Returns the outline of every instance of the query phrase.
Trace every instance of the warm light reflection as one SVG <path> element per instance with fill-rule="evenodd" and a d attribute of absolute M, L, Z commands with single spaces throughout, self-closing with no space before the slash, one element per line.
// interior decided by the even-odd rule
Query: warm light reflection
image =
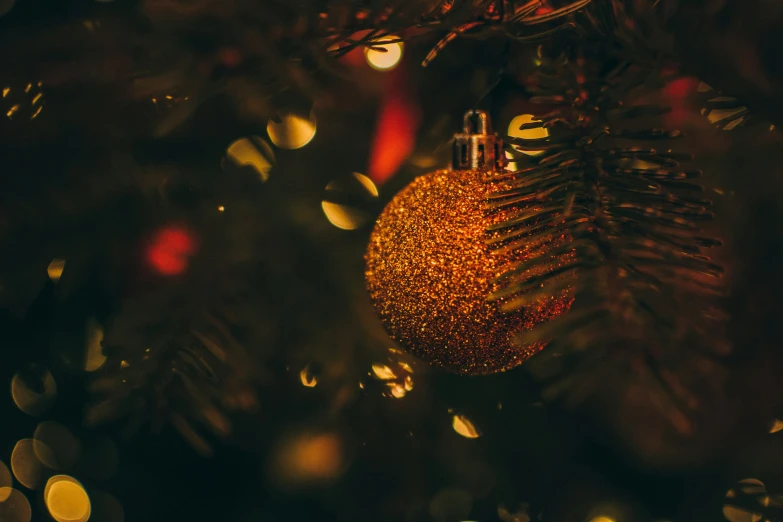
<path fill-rule="evenodd" d="M 45 463 L 50 455 L 54 457 L 53 466 L 54 469 L 65 470 L 73 466 L 77 461 L 79 454 L 79 444 L 77 440 L 70 431 L 63 425 L 59 423 L 51 421 L 47 421 L 39 424 L 34 433 L 34 450 L 39 460 Z"/>
<path fill-rule="evenodd" d="M 5 487 L 7 488 L 0 488 L 0 521 L 5 522 L 30 522 L 32 513 L 30 504 L 25 495 L 18 490 Z"/>
<path fill-rule="evenodd" d="M 413 367 L 401 358 L 406 355 L 394 348 L 389 349 L 390 356 L 388 360 L 388 364 L 376 363 L 372 364 L 371 371 L 367 373 L 383 384 L 383 396 L 399 399 L 404 398 L 408 393 L 414 389 L 413 371 Z"/>
<path fill-rule="evenodd" d="M 306 117 L 292 113 L 288 113 L 281 116 L 279 122 L 270 119 L 267 126 L 267 131 L 271 141 L 276 146 L 283 149 L 297 149 L 305 146 L 313 139 L 316 133 L 316 120 L 315 115 L 311 112 L 310 116 Z"/>
<path fill-rule="evenodd" d="M 616 521 L 612 518 L 604 515 L 600 515 L 600 516 L 593 517 L 590 521 L 591 522 L 614 522 Z"/>
<path fill-rule="evenodd" d="M 505 151 L 505 156 L 508 161 L 507 162 L 505 168 L 505 170 L 512 172 L 519 170 L 518 165 L 516 161 L 513 161 L 514 157 L 509 151 Z"/>
<path fill-rule="evenodd" d="M 57 394 L 57 387 L 53 375 L 48 370 L 40 368 L 33 368 L 28 371 L 22 372 L 18 372 L 13 378 L 11 384 L 11 393 L 13 401 L 20 410 L 29 415 L 35 416 L 39 416 L 46 412 L 53 403 Z"/>
<path fill-rule="evenodd" d="M 242 138 L 235 141 L 228 147 L 226 155 L 232 162 L 238 166 L 247 166 L 253 168 L 263 183 L 268 180 L 272 169 L 275 163 L 275 157 L 273 149 L 266 141 L 259 137 L 255 136 L 247 138 Z M 218 210 L 223 211 L 222 205 Z"/>
<path fill-rule="evenodd" d="M 399 399 L 405 397 L 408 391 L 403 384 L 393 383 L 395 384 L 390 385 L 389 394 L 393 397 Z"/>
<path fill-rule="evenodd" d="M 762 514 L 745 506 L 735 506 L 730 499 L 738 497 L 736 488 L 744 495 L 757 497 L 761 500 L 763 494 L 766 493 L 766 486 L 760 480 L 753 478 L 748 478 L 740 481 L 735 489 L 730 489 L 726 494 L 727 501 L 723 507 L 723 516 L 730 522 L 758 522 L 763 518 Z"/>
<path fill-rule="evenodd" d="M 431 169 L 437 165 L 439 159 L 430 154 L 424 153 L 420 153 L 412 156 L 408 160 L 410 164 L 416 167 L 425 169 Z"/>
<path fill-rule="evenodd" d="M 84 369 L 89 372 L 96 371 L 102 367 L 106 360 L 106 356 L 102 352 L 102 343 L 104 334 L 103 329 L 95 319 L 91 318 L 87 320 L 86 329 L 86 339 L 85 360 Z"/>
<path fill-rule="evenodd" d="M 526 129 L 519 129 L 523 125 L 533 123 L 537 121 L 534 115 L 528 114 L 523 114 L 513 118 L 508 127 L 508 136 L 516 138 L 527 139 L 542 139 L 548 137 L 549 135 L 548 129 L 542 126 Z M 524 154 L 531 156 L 537 156 L 543 153 L 545 151 L 531 151 L 519 150 Z"/>
<path fill-rule="evenodd" d="M 396 67 L 399 63 L 403 54 L 403 43 L 398 41 L 399 38 L 395 36 L 389 36 L 380 39 L 370 47 L 365 48 L 365 58 L 368 64 L 374 69 L 380 71 L 387 71 Z"/>
<path fill-rule="evenodd" d="M 703 109 L 703 113 L 706 113 L 709 122 L 715 124 L 724 120 L 728 120 L 733 116 L 745 110 L 745 107 L 733 107 L 735 108 L 715 109 L 708 111 Z M 743 118 L 739 118 L 728 122 L 723 128 L 723 130 L 731 130 L 743 122 Z M 733 98 L 720 97 L 709 101 L 717 101 L 715 102 L 734 100 Z"/>
<path fill-rule="evenodd" d="M 322 210 L 331 224 L 338 228 L 345 230 L 355 230 L 369 221 L 370 217 L 369 211 L 364 208 L 370 206 L 371 202 L 378 198 L 378 190 L 374 183 L 368 177 L 358 173 L 352 173 L 350 177 L 331 181 L 326 187 L 324 200 L 322 202 Z"/>
<path fill-rule="evenodd" d="M 312 373 L 309 366 L 302 369 L 300 373 L 300 380 L 302 384 L 306 387 L 312 388 L 317 385 L 317 378 Z"/>
<path fill-rule="evenodd" d="M 775 419 L 773 424 L 770 429 L 769 433 L 776 433 L 782 430 L 783 430 L 783 421 L 781 421 L 777 419 Z"/>
<path fill-rule="evenodd" d="M 12 452 L 10 462 L 12 471 L 18 482 L 29 489 L 39 489 L 52 474 L 52 470 L 56 468 L 56 460 L 52 451 L 44 443 L 37 443 L 31 439 L 24 439 L 17 442 Z"/>
<path fill-rule="evenodd" d="M 66 261 L 64 259 L 60 259 L 54 258 L 48 266 L 47 271 L 50 280 L 56 283 L 60 280 L 65 266 Z"/>
<path fill-rule="evenodd" d="M 480 437 L 480 432 L 470 420 L 463 415 L 457 414 L 453 416 L 452 425 L 454 431 L 465 438 L 474 439 Z"/>
<path fill-rule="evenodd" d="M 89 497 L 83 486 L 73 478 L 65 475 L 53 476 L 48 482 L 44 492 L 44 501 L 52 517 L 58 522 L 87 522 L 91 513 L 91 506 Z"/>
<path fill-rule="evenodd" d="M 380 364 L 372 364 L 372 371 L 375 376 L 376 377 L 381 380 L 391 380 L 396 379 L 396 375 L 392 369 L 389 366 Z"/>

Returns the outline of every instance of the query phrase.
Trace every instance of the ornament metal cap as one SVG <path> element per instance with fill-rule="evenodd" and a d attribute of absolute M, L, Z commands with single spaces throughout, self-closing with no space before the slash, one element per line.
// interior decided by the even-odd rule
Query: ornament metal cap
<path fill-rule="evenodd" d="M 465 113 L 463 123 L 463 132 L 454 135 L 452 170 L 503 170 L 505 163 L 505 157 L 502 139 L 493 132 L 489 116 L 485 111 L 472 110 Z"/>

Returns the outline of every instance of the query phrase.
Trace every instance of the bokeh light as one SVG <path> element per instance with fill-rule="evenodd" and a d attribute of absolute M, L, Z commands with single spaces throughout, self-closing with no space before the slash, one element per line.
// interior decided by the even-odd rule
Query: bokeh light
<path fill-rule="evenodd" d="M 534 115 L 528 114 L 522 114 L 513 118 L 508 127 L 508 136 L 516 138 L 527 139 L 542 139 L 548 137 L 549 135 L 548 129 L 542 126 L 526 129 L 519 129 L 523 125 L 530 124 L 537 121 Z M 537 156 L 543 153 L 545 151 L 526 151 L 520 150 L 520 152 L 530 156 Z"/>
<path fill-rule="evenodd" d="M 378 71 L 388 71 L 396 67 L 399 63 L 403 54 L 403 43 L 395 40 L 399 40 L 399 38 L 391 35 L 380 39 L 370 47 L 365 48 L 365 58 L 369 66 Z"/>
<path fill-rule="evenodd" d="M 384 386 L 383 395 L 390 398 L 401 399 L 414 389 L 413 371 L 412 367 L 403 361 L 397 361 L 396 363 L 384 364 L 377 363 L 372 365 L 371 370 L 371 376 L 377 380 L 382 382 Z"/>
<path fill-rule="evenodd" d="M 317 378 L 309 365 L 301 370 L 300 375 L 300 380 L 303 386 L 307 387 L 312 388 L 316 386 L 318 381 Z"/>
<path fill-rule="evenodd" d="M 86 323 L 85 342 L 86 340 L 85 353 L 85 358 L 84 369 L 89 372 L 96 371 L 101 368 L 106 361 L 107 357 L 103 354 L 102 343 L 104 335 L 103 327 L 93 318 L 89 318 Z"/>
<path fill-rule="evenodd" d="M 10 462 L 13 474 L 17 481 L 27 488 L 33 490 L 41 488 L 48 478 L 53 475 L 53 471 L 56 467 L 56 460 L 54 454 L 51 449 L 41 442 L 36 443 L 33 439 L 21 439 L 15 446 L 12 452 Z"/>
<path fill-rule="evenodd" d="M 391 380 L 396 378 L 396 376 L 392 369 L 389 366 L 380 364 L 372 364 L 372 371 L 375 377 L 381 380 Z"/>
<path fill-rule="evenodd" d="M 372 138 L 367 173 L 370 178 L 379 185 L 384 183 L 397 172 L 414 150 L 416 145 L 417 133 L 421 120 L 421 110 L 417 101 L 415 91 L 407 75 L 395 73 L 386 87 L 380 105 Z"/>
<path fill-rule="evenodd" d="M 0 461 L 0 488 L 8 488 L 13 485 L 11 472 L 4 462 Z M 1 497 L 0 501 L 3 500 Z"/>
<path fill-rule="evenodd" d="M 612 518 L 608 516 L 604 515 L 600 515 L 594 517 L 590 519 L 590 522 L 614 522 L 616 521 Z"/>
<path fill-rule="evenodd" d="M 516 510 L 510 509 L 502 504 L 498 506 L 497 515 L 502 522 L 530 522 L 531 518 L 529 508 L 529 504 L 525 503 L 520 503 Z"/>
<path fill-rule="evenodd" d="M 30 522 L 32 514 L 32 510 L 29 502 L 23 493 L 15 489 L 5 487 L 0 489 L 0 521 L 5 522 Z"/>
<path fill-rule="evenodd" d="M 273 150 L 267 141 L 257 136 L 249 136 L 251 137 L 240 138 L 229 145 L 226 152 L 226 158 L 234 165 L 238 167 L 247 167 L 252 168 L 263 182 L 269 179 L 271 171 L 275 164 L 275 155 Z"/>
<path fill-rule="evenodd" d="M 57 283 L 60 279 L 64 270 L 65 265 L 66 261 L 64 259 L 60 259 L 54 258 L 50 263 L 47 269 L 47 273 L 51 281 Z"/>
<path fill-rule="evenodd" d="M 510 151 L 505 151 L 505 156 L 507 160 L 506 167 L 505 165 L 505 170 L 512 172 L 519 170 L 517 162 L 512 160 L 514 160 L 514 156 Z"/>
<path fill-rule="evenodd" d="M 146 253 L 147 261 L 154 270 L 161 275 L 172 276 L 180 274 L 187 269 L 190 256 L 196 251 L 196 244 L 193 234 L 188 230 L 180 226 L 171 225 L 158 230 L 153 236 Z"/>
<path fill-rule="evenodd" d="M 463 415 L 459 414 L 454 414 L 452 421 L 452 426 L 455 432 L 466 438 L 473 439 L 478 438 L 482 435 L 480 432 L 470 419 Z"/>
<path fill-rule="evenodd" d="M 746 503 L 740 500 L 739 505 L 734 505 L 732 499 L 736 499 L 739 495 L 756 497 L 760 499 L 769 497 L 762 497 L 766 492 L 766 487 L 764 483 L 756 478 L 747 478 L 738 482 L 736 486 L 728 491 L 726 495 L 726 500 L 723 509 L 723 516 L 730 522 L 759 522 L 763 517 L 761 513 L 745 505 Z"/>
<path fill-rule="evenodd" d="M 58 522 L 87 522 L 91 513 L 91 505 L 89 497 L 83 486 L 75 479 L 66 475 L 58 475 L 49 479 L 44 490 L 44 501 L 52 517 Z"/>
<path fill-rule="evenodd" d="M 367 384 L 366 390 L 371 393 L 380 387 L 380 393 L 385 397 L 396 399 L 402 399 L 414 390 L 414 360 L 408 355 L 395 347 L 388 348 L 388 355 L 384 362 L 376 362 L 371 365 L 368 374 L 372 378 Z M 360 388 L 365 389 L 364 383 L 360 383 Z"/>
<path fill-rule="evenodd" d="M 377 199 L 379 194 L 376 186 L 368 177 L 358 173 L 353 172 L 351 176 L 331 181 L 326 187 L 322 208 L 324 213 L 331 224 L 338 228 L 345 230 L 355 230 L 370 221 L 372 203 Z"/>
<path fill-rule="evenodd" d="M 769 433 L 773 434 L 783 430 L 783 421 L 776 419 L 775 419 L 772 424 L 770 428 Z"/>
<path fill-rule="evenodd" d="M 335 478 L 343 468 L 343 452 L 342 443 L 338 435 L 333 433 L 304 433 L 284 440 L 277 450 L 274 469 L 274 479 L 282 486 L 295 486 L 305 483 L 316 481 L 323 481 Z"/>
<path fill-rule="evenodd" d="M 34 433 L 34 448 L 36 455 L 40 461 L 45 462 L 51 454 L 53 458 L 52 467 L 59 470 L 66 470 L 72 467 L 78 459 L 79 455 L 79 443 L 70 431 L 63 425 L 59 423 L 51 421 L 47 421 L 39 424 Z"/>
<path fill-rule="evenodd" d="M 282 149 L 297 149 L 305 146 L 315 137 L 317 124 L 315 116 L 313 112 L 307 117 L 294 113 L 288 113 L 281 115 L 279 121 L 270 118 L 267 127 L 267 132 L 273 144 Z"/>
<path fill-rule="evenodd" d="M 33 366 L 15 374 L 11 382 L 11 394 L 14 402 L 19 409 L 28 415 L 35 416 L 43 415 L 53 404 L 57 394 L 57 386 L 53 376 L 49 370 L 38 366 Z"/>

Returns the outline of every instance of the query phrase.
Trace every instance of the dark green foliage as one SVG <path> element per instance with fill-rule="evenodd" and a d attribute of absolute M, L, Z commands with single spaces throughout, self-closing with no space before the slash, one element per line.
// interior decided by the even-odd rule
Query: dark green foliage
<path fill-rule="evenodd" d="M 499 278 L 502 288 L 491 297 L 516 296 L 506 307 L 510 310 L 526 307 L 543 297 L 567 290 L 576 298 L 569 314 L 519 335 L 519 344 L 551 340 L 549 347 L 529 364 L 532 372 L 552 381 L 548 392 L 555 396 L 566 390 L 571 399 L 582 399 L 598 383 L 617 375 L 638 379 L 652 377 L 677 407 L 690 408 L 691 393 L 680 375 L 687 359 L 725 355 L 728 349 L 721 334 L 724 315 L 720 309 L 722 268 L 708 257 L 708 249 L 721 243 L 704 232 L 702 224 L 712 218 L 711 203 L 694 180 L 701 172 L 684 166 L 691 156 L 673 149 L 680 132 L 644 126 L 648 120 L 660 122 L 666 106 L 631 101 L 656 88 L 656 77 L 623 61 L 607 68 L 605 63 L 576 52 L 550 60 L 543 55 L 534 100 L 558 106 L 541 117 L 542 124 L 527 124 L 523 127 L 545 126 L 551 134 L 546 140 L 509 139 L 516 150 L 544 150 L 543 155 L 527 160 L 533 164 L 513 174 L 513 188 L 496 194 L 490 201 L 491 208 L 526 201 L 528 209 L 491 229 L 503 234 L 493 241 L 500 248 L 519 249 L 521 262 Z M 525 244 L 553 242 L 558 237 L 567 238 L 556 245 L 527 251 Z"/>

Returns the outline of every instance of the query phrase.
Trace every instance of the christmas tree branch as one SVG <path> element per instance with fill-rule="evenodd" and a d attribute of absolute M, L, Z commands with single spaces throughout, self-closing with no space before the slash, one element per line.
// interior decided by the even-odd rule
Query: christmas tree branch
<path fill-rule="evenodd" d="M 517 251 L 520 261 L 496 280 L 500 287 L 490 298 L 504 300 L 504 307 L 512 313 L 568 291 L 575 299 L 570 313 L 519 335 L 519 344 L 551 341 L 549 347 L 530 362 L 531 371 L 551 380 L 549 392 L 580 400 L 600 381 L 622 368 L 651 375 L 669 402 L 686 411 L 693 401 L 677 374 L 681 358 L 725 355 L 726 343 L 721 338 L 719 299 L 723 295 L 722 268 L 708 258 L 706 250 L 721 243 L 703 234 L 701 222 L 712 219 L 711 202 L 698 195 L 703 189 L 692 181 L 701 173 L 683 166 L 689 155 L 672 151 L 671 141 L 681 136 L 679 132 L 641 126 L 645 117 L 666 113 L 665 106 L 622 104 L 634 87 L 644 88 L 648 74 L 622 66 L 606 73 L 591 66 L 588 58 L 563 56 L 552 60 L 543 59 L 538 95 L 548 102 L 558 98 L 564 105 L 541 117 L 541 124 L 552 135 L 546 140 L 511 139 L 512 146 L 521 150 L 545 150 L 542 155 L 529 161 L 534 163 L 502 180 L 512 188 L 498 192 L 490 199 L 490 209 L 523 206 L 514 217 L 489 229 L 493 248 Z"/>

